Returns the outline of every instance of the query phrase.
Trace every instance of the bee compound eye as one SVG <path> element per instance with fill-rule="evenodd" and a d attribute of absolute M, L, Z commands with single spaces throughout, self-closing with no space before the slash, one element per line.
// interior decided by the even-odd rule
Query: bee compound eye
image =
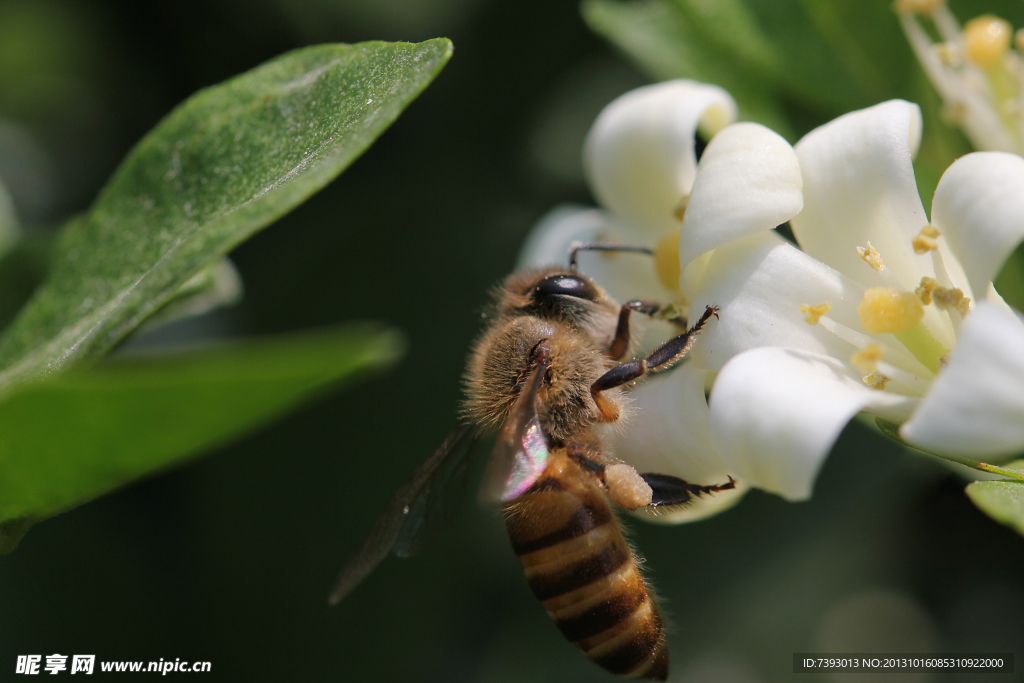
<path fill-rule="evenodd" d="M 535 301 L 543 301 L 555 296 L 569 296 L 595 302 L 600 296 L 595 285 L 588 279 L 573 274 L 557 274 L 544 277 L 533 289 L 532 295 Z"/>

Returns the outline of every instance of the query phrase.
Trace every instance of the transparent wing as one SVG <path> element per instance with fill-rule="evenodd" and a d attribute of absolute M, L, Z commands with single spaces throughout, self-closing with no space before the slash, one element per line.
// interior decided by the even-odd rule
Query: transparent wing
<path fill-rule="evenodd" d="M 418 548 L 427 529 L 434 525 L 433 518 L 444 516 L 440 507 L 445 497 L 443 491 L 453 479 L 462 479 L 469 468 L 470 457 L 483 435 L 470 423 L 461 423 L 445 440 L 435 452 L 398 491 L 383 514 L 377 519 L 368 536 L 356 553 L 343 568 L 329 597 L 330 604 L 337 604 L 361 582 L 392 551 L 400 557 L 407 557 Z"/>
<path fill-rule="evenodd" d="M 537 393 L 548 364 L 545 360 L 533 370 L 519 396 L 513 405 L 499 433 L 480 489 L 479 498 L 481 502 L 490 503 L 507 502 L 516 498 L 539 478 L 545 469 L 548 455 L 548 445 L 539 421 L 536 408 Z"/>

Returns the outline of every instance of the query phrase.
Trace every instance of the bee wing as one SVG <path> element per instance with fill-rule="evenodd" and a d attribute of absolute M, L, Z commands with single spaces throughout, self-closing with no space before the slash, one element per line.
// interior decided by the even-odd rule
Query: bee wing
<path fill-rule="evenodd" d="M 355 555 L 344 566 L 329 597 L 329 604 L 337 604 L 377 567 L 380 562 L 392 551 L 400 557 L 407 557 L 416 550 L 432 517 L 437 502 L 442 499 L 441 491 L 456 472 L 467 467 L 470 455 L 481 438 L 479 431 L 471 423 L 461 423 L 445 440 L 435 452 L 398 491 L 383 514 L 377 519 L 369 534 Z"/>
<path fill-rule="evenodd" d="M 479 494 L 480 501 L 486 503 L 507 502 L 516 498 L 539 478 L 545 469 L 549 450 L 547 440 L 541 427 L 536 408 L 537 393 L 548 365 L 546 361 L 540 363 L 532 372 L 511 409 L 497 437 L 494 450 L 489 462 Z"/>

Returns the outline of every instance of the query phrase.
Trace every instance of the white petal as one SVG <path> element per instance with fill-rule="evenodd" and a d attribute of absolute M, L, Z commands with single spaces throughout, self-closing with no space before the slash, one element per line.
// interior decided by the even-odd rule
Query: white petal
<path fill-rule="evenodd" d="M 653 246 L 652 242 L 645 242 L 627 227 L 613 223 L 604 211 L 566 205 L 555 208 L 543 216 L 528 236 L 518 258 L 517 269 L 544 267 L 553 265 L 567 267 L 569 250 L 571 243 L 606 242 L 642 246 Z M 579 270 L 593 279 L 614 298 L 621 302 L 639 298 L 666 302 L 671 299 L 670 293 L 662 286 L 653 267 L 651 257 L 643 254 L 592 252 L 580 252 L 578 256 Z"/>
<path fill-rule="evenodd" d="M 984 293 L 1007 257 L 1024 238 L 1024 159 L 1017 155 L 1001 152 L 980 152 L 963 156 L 950 166 L 939 181 L 932 207 L 932 219 L 947 240 L 952 251 L 958 258 L 969 280 L 971 288 L 975 294 Z"/>
<path fill-rule="evenodd" d="M 1024 321 L 987 302 L 979 302 L 963 322 L 958 345 L 951 353 L 947 365 L 941 372 L 911 418 L 900 430 L 907 441 L 930 450 L 962 455 L 991 457 L 1011 455 L 1024 451 Z"/>
<path fill-rule="evenodd" d="M 911 242 L 927 221 L 917 189 L 912 163 L 920 139 L 921 115 L 916 104 L 895 100 L 844 115 L 806 135 L 795 147 L 802 168 L 804 187 L 804 210 L 790 222 L 799 243 L 805 251 L 867 287 L 883 284 L 879 273 L 861 259 L 856 249 L 871 242 L 903 290 L 911 290 L 918 286 L 922 276 L 934 276 L 930 257 L 914 254 Z"/>
<path fill-rule="evenodd" d="M 710 124 L 712 134 L 735 119 L 736 105 L 727 92 L 717 87 L 684 80 L 676 80 L 635 89 L 605 107 L 590 131 L 584 148 L 584 164 L 592 189 L 599 201 L 620 221 L 645 231 L 654 238 L 679 226 L 675 213 L 682 199 L 689 195 L 696 170 L 694 136 L 700 123 Z"/>
<path fill-rule="evenodd" d="M 682 227 L 680 243 L 680 262 L 684 268 L 695 258 L 709 250 L 733 240 L 774 228 L 796 215 L 803 206 L 801 170 L 793 148 L 780 136 L 762 125 L 751 123 L 740 123 L 727 127 L 710 142 L 701 159 Z"/>
<path fill-rule="evenodd" d="M 692 483 L 707 485 L 727 482 L 731 473 L 715 449 L 710 436 L 709 413 L 704 391 L 706 372 L 697 368 L 691 362 L 663 375 L 656 375 L 639 385 L 631 394 L 632 415 L 624 431 L 614 434 L 609 440 L 612 453 L 644 473 L 651 472 L 676 476 Z M 738 488 L 701 497 L 675 514 L 661 515 L 654 521 L 675 523 L 695 520 L 715 514 L 737 502 L 747 487 L 738 481 Z"/>
<path fill-rule="evenodd" d="M 843 275 L 809 256 L 773 233 L 761 233 L 719 248 L 712 252 L 699 291 L 689 312 L 691 319 L 696 320 L 707 304 L 720 306 L 719 319 L 710 319 L 690 352 L 692 362 L 708 370 L 717 371 L 734 355 L 751 348 L 770 345 L 802 349 L 846 359 L 858 350 L 826 330 L 821 324 L 809 325 L 799 308 L 801 304 L 830 303 L 832 308 L 827 315 L 848 326 L 860 324 L 855 308 L 863 295 L 863 290 Z"/>
<path fill-rule="evenodd" d="M 517 259 L 517 269 L 541 267 L 553 265 L 568 265 L 569 246 L 574 242 L 587 242 L 602 241 L 608 230 L 608 221 L 604 213 L 597 209 L 571 205 L 560 205 L 543 215 L 527 237 Z"/>
<path fill-rule="evenodd" d="M 710 420 L 713 438 L 720 454 L 741 480 L 794 501 L 809 499 L 818 471 L 844 426 L 858 412 L 869 406 L 891 406 L 909 400 L 889 392 L 869 389 L 833 358 L 795 350 L 766 347 L 748 351 L 733 358 L 717 377 L 710 399 Z"/>

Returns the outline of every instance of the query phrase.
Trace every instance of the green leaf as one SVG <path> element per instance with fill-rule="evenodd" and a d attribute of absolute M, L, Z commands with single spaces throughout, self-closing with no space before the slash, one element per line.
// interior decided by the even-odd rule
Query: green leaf
<path fill-rule="evenodd" d="M 0 552 L 9 551 L 31 523 L 85 502 L 138 478 L 179 463 L 255 428 L 316 393 L 352 379 L 355 373 L 382 369 L 401 355 L 402 340 L 395 332 L 365 325 L 352 326 L 230 344 L 173 354 L 122 356 L 87 369 L 64 373 L 21 390 L 0 405 Z"/>
<path fill-rule="evenodd" d="M 0 181 L 0 256 L 6 254 L 17 242 L 20 238 L 21 232 L 13 203 L 7 190 L 3 183 Z"/>
<path fill-rule="evenodd" d="M 978 508 L 997 521 L 1012 527 L 1019 533 L 1024 535 L 1024 482 L 1002 480 L 1004 481 L 980 481 L 969 484 L 966 488 L 966 493 Z M 1004 467 L 1024 473 L 1024 460 L 1018 460 Z"/>
<path fill-rule="evenodd" d="M 588 0 L 582 4 L 582 15 L 593 31 L 604 36 L 629 56 L 655 80 L 687 78 L 718 85 L 728 90 L 737 102 L 742 118 L 760 121 L 787 137 L 792 138 L 791 129 L 765 79 L 751 79 L 730 63 L 730 54 L 706 36 L 674 6 L 664 1 L 636 3 L 623 3 L 616 0 Z"/>
<path fill-rule="evenodd" d="M 60 238 L 56 260 L 48 278 L 0 341 L 0 394 L 13 385 L 104 353 L 174 296 L 189 278 L 323 187 L 365 150 L 438 73 L 452 53 L 450 41 L 438 39 L 418 44 L 372 42 L 353 45 L 320 45 L 291 52 L 226 82 L 198 92 L 172 112 L 130 152 L 84 219 L 69 224 Z"/>

